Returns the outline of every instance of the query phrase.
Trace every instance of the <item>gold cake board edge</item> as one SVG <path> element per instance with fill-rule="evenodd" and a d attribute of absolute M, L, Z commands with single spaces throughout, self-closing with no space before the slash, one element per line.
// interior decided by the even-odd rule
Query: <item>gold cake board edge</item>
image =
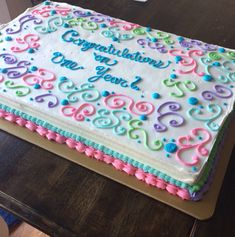
<path fill-rule="evenodd" d="M 115 170 L 115 168 L 102 162 L 89 158 L 73 149 L 71 149 L 64 144 L 60 144 L 43 138 L 35 132 L 32 132 L 25 128 L 9 122 L 1 118 L 0 123 L 0 129 L 26 141 L 45 149 L 59 156 L 67 159 L 93 171 L 99 174 L 109 178 L 130 188 L 140 192 L 152 198 L 179 210 L 199 220 L 205 220 L 211 218 L 215 210 L 216 204 L 229 161 L 234 144 L 235 139 L 234 136 L 233 131 L 235 131 L 235 123 L 231 123 L 230 128 L 227 130 L 226 139 L 220 152 L 221 157 L 219 159 L 212 183 L 208 191 L 204 196 L 202 200 L 196 202 L 190 201 L 184 201 L 177 197 L 169 194 L 169 193 L 150 186 L 141 181 L 137 180 L 134 176 L 130 176 L 123 172 Z"/>

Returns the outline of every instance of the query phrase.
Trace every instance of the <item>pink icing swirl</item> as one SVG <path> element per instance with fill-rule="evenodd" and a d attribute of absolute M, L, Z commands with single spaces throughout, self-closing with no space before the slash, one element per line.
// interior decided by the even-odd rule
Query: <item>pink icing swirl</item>
<path fill-rule="evenodd" d="M 4 76 L 2 75 L 0 75 L 0 82 L 1 84 L 4 80 Z"/>
<path fill-rule="evenodd" d="M 176 155 L 176 159 L 181 163 L 186 166 L 193 166 L 199 164 L 200 160 L 202 156 L 208 156 L 209 152 L 208 149 L 205 148 L 205 146 L 211 139 L 211 135 L 206 129 L 202 128 L 196 128 L 192 130 L 191 131 L 191 135 L 183 136 L 179 137 L 177 141 L 177 144 L 180 148 L 177 150 Z M 181 155 L 185 151 L 191 149 L 195 149 L 195 153 L 192 157 L 192 161 L 189 161 L 189 162 L 183 159 Z M 203 134 L 203 137 L 201 141 L 197 143 L 193 143 L 193 140 L 198 138 L 197 137 L 199 136 L 199 132 Z"/>
<path fill-rule="evenodd" d="M 104 103 L 108 108 L 115 109 L 119 109 L 124 107 L 127 103 L 128 100 L 129 102 L 128 109 L 132 114 L 139 115 L 149 115 L 153 113 L 155 108 L 153 104 L 149 102 L 144 101 L 140 101 L 135 103 L 133 99 L 131 97 L 121 94 L 110 94 L 110 95 L 104 98 Z"/>
<path fill-rule="evenodd" d="M 19 53 L 17 52 L 22 52 L 28 50 L 29 48 L 33 48 L 35 49 L 39 48 L 40 44 L 38 42 L 40 38 L 38 35 L 32 34 L 28 34 L 24 36 L 22 40 L 22 38 L 16 38 L 17 43 L 25 46 L 21 48 L 17 46 L 10 47 L 12 48 L 10 49 L 14 52 Z"/>
<path fill-rule="evenodd" d="M 11 114 L 0 109 L 0 118 L 2 118 L 18 125 L 26 128 L 33 132 L 36 132 L 43 137 L 49 140 L 54 141 L 61 144 L 66 144 L 70 149 L 74 149 L 81 153 L 88 154 L 90 158 L 93 158 L 97 160 L 113 166 L 126 173 L 129 175 L 134 176 L 138 179 L 143 181 L 147 184 L 155 187 L 161 189 L 168 191 L 171 195 L 176 195 L 185 200 L 191 199 L 190 192 L 186 189 L 180 188 L 169 183 L 151 174 L 146 173 L 142 170 L 135 167 L 125 162 L 119 160 L 100 151 L 85 145 L 70 138 L 67 138 L 58 134 L 47 129 L 37 125 L 30 121 L 24 119 L 18 116 Z"/>
<path fill-rule="evenodd" d="M 58 6 L 56 6 L 53 8 L 50 6 L 45 6 L 40 9 L 36 9 L 32 11 L 32 14 L 35 15 L 39 15 L 46 18 L 52 15 L 49 13 L 53 10 L 54 10 L 57 12 L 55 13 L 63 16 L 67 16 L 72 9 L 70 8 Z"/>
<path fill-rule="evenodd" d="M 178 49 L 172 49 L 174 50 L 169 50 L 169 54 L 173 56 L 179 56 L 183 59 L 180 61 L 179 60 L 179 65 L 186 69 L 184 70 L 176 70 L 177 72 L 181 74 L 185 74 L 194 73 L 199 76 L 203 76 L 204 74 L 204 72 L 199 72 L 197 71 L 198 65 L 196 61 L 192 56 L 200 56 L 204 55 L 204 52 L 200 50 L 191 50 L 187 52 L 186 53 Z"/>
<path fill-rule="evenodd" d="M 40 68 L 36 73 L 38 74 L 28 74 L 23 77 L 23 80 L 27 85 L 32 86 L 36 84 L 39 84 L 42 88 L 46 90 L 50 90 L 54 88 L 54 86 L 51 82 L 55 81 L 56 79 L 56 78 L 55 74 L 45 69 Z"/>
<path fill-rule="evenodd" d="M 76 108 L 72 106 L 68 105 L 64 106 L 61 110 L 64 116 L 68 117 L 72 117 L 77 121 L 84 121 L 86 117 L 94 115 L 96 111 L 95 107 L 93 105 L 88 103 L 85 103 L 80 106 L 81 107 Z"/>
<path fill-rule="evenodd" d="M 113 19 L 109 22 L 110 26 L 119 27 L 124 30 L 127 31 L 129 31 L 134 29 L 140 26 L 137 24 L 131 23 L 126 21 L 116 20 L 118 19 Z"/>

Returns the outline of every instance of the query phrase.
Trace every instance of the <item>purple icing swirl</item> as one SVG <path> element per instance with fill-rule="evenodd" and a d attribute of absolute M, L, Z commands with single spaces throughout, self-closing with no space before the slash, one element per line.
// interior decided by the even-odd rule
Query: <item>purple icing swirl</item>
<path fill-rule="evenodd" d="M 178 117 L 178 120 L 174 119 L 173 119 L 169 121 L 169 125 L 173 127 L 178 127 L 184 124 L 184 119 L 182 116 L 175 112 L 176 111 L 180 110 L 181 108 L 180 104 L 176 102 L 170 101 L 165 103 L 164 103 L 161 105 L 159 107 L 157 111 L 159 115 L 157 118 L 157 122 L 158 123 L 154 124 L 154 129 L 158 132 L 162 132 L 167 130 L 167 126 L 162 123 L 161 124 L 161 119 L 167 116 L 174 116 Z M 162 113 L 161 110 L 164 108 L 169 108 L 167 109 L 171 111 L 169 112 Z"/>
<path fill-rule="evenodd" d="M 216 45 L 204 43 L 200 41 L 196 40 L 192 40 L 188 41 L 185 39 L 179 42 L 182 47 L 189 48 L 193 48 L 191 47 L 196 46 L 200 48 L 205 51 L 212 51 L 217 50 L 218 47 Z"/>
<path fill-rule="evenodd" d="M 15 34 L 21 32 L 24 24 L 29 21 L 33 21 L 35 25 L 36 24 L 41 24 L 42 22 L 42 20 L 32 15 L 26 15 L 22 17 L 19 20 L 19 26 L 17 30 L 15 30 L 11 28 L 7 28 L 6 31 L 7 34 Z"/>
<path fill-rule="evenodd" d="M 28 70 L 28 67 L 27 66 L 31 65 L 31 63 L 27 61 L 20 61 L 16 66 L 16 67 L 5 68 L 7 71 L 7 76 L 12 79 L 19 78 L 24 75 L 27 74 Z"/>
<path fill-rule="evenodd" d="M 47 93 L 49 94 L 45 94 L 35 97 L 35 101 L 39 103 L 41 103 L 45 102 L 45 99 L 43 98 L 47 97 L 51 97 L 55 98 L 55 102 L 51 101 L 48 102 L 48 106 L 49 108 L 53 108 L 57 106 L 58 106 L 59 102 L 58 98 L 56 98 L 58 97 L 54 95 Z"/>
<path fill-rule="evenodd" d="M 139 45 L 143 46 L 147 45 L 149 48 L 158 50 L 161 53 L 166 53 L 167 51 L 167 50 L 164 45 L 163 45 L 158 42 L 151 42 L 151 40 L 143 39 L 138 39 L 137 42 Z"/>
<path fill-rule="evenodd" d="M 13 55 L 9 54 L 5 53 L 7 54 L 0 54 L 0 58 L 3 58 L 5 63 L 8 64 L 15 64 L 17 62 L 17 58 Z"/>
<path fill-rule="evenodd" d="M 215 92 L 213 91 L 203 91 L 202 93 L 202 97 L 206 100 L 210 100 L 208 101 L 214 100 L 214 97 L 225 98 L 230 98 L 233 94 L 232 90 L 224 86 L 220 85 L 215 85 L 214 88 Z"/>

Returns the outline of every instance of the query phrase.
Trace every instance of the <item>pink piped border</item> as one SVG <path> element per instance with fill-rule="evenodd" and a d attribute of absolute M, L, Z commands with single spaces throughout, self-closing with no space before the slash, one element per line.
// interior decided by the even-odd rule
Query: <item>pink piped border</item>
<path fill-rule="evenodd" d="M 170 194 L 178 196 L 184 200 L 190 200 L 191 198 L 189 191 L 186 189 L 180 188 L 165 181 L 151 174 L 147 173 L 142 170 L 120 160 L 106 154 L 101 151 L 85 145 L 85 144 L 76 141 L 70 138 L 67 138 L 56 133 L 41 126 L 39 126 L 32 122 L 10 113 L 3 111 L 5 110 L 0 110 L 0 117 L 10 122 L 26 128 L 32 132 L 37 132 L 41 136 L 51 141 L 54 141 L 60 144 L 65 144 L 72 149 L 76 149 L 79 153 L 83 153 L 87 156 L 106 163 L 107 164 L 111 165 L 116 169 L 124 172 L 129 175 L 134 176 L 139 180 L 143 181 L 147 184 L 155 187 L 159 189 L 165 190 Z"/>

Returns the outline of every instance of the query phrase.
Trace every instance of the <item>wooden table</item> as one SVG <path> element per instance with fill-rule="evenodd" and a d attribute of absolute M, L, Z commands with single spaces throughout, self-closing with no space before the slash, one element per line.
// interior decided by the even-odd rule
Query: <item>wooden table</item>
<path fill-rule="evenodd" d="M 49 152 L 30 144 L 4 132 L 0 131 L 0 205 L 14 213 L 27 222 L 53 236 L 64 237 L 91 237 L 95 236 L 112 237 L 121 236 L 136 237 L 140 236 L 177 237 L 195 236 L 199 237 L 208 236 L 219 237 L 223 236 L 230 237 L 235 236 L 234 216 L 235 206 L 235 171 L 235 148 L 233 152 L 214 216 L 208 221 L 199 221 L 172 208 L 108 179 L 57 156 Z M 150 0 L 146 3 L 140 3 L 129 0 L 67 0 L 68 3 L 75 4 L 130 21 L 162 30 L 220 45 L 227 47 L 235 48 L 234 41 L 235 36 L 234 27 L 234 16 L 235 4 L 234 0 L 176 0 Z"/>

